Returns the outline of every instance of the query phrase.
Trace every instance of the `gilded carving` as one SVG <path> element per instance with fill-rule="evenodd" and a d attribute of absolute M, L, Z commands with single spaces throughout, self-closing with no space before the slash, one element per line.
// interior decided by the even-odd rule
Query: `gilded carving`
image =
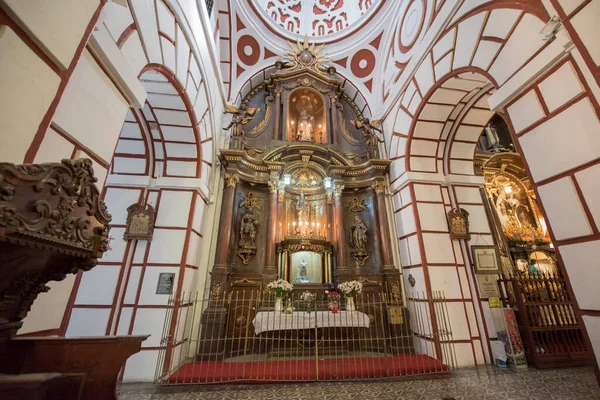
<path fill-rule="evenodd" d="M 290 43 L 290 48 L 284 56 L 284 62 L 279 61 L 275 65 L 280 69 L 292 69 L 292 70 L 305 68 L 313 70 L 320 74 L 328 73 L 331 74 L 335 72 L 335 68 L 323 64 L 330 61 L 322 51 L 325 46 L 322 44 L 317 46 L 315 43 L 309 43 L 308 37 L 306 35 L 302 44 L 299 39 L 296 43 Z"/>
<path fill-rule="evenodd" d="M 464 209 L 460 208 L 461 209 L 453 209 L 449 211 L 447 215 L 450 233 L 450 237 L 453 239 L 464 239 L 469 240 L 470 238 L 468 217 L 469 213 Z"/>
<path fill-rule="evenodd" d="M 256 135 L 264 130 L 267 124 L 271 117 L 271 110 L 272 108 L 270 102 L 266 102 L 266 108 L 265 115 L 264 119 L 255 126 L 248 134 L 251 135 Z M 261 109 L 256 109 L 259 110 Z"/>
<path fill-rule="evenodd" d="M 251 191 L 249 194 L 240 200 L 239 205 L 240 208 L 245 208 L 250 211 L 256 210 L 261 211 L 262 209 L 262 199 L 256 197 L 255 198 L 253 193 Z"/>
<path fill-rule="evenodd" d="M 401 304 L 401 296 L 400 287 L 398 283 L 397 282 L 393 282 L 390 286 L 391 286 L 391 294 L 390 292 L 392 304 Z"/>
<path fill-rule="evenodd" d="M 239 181 L 240 180 L 238 175 L 234 174 L 226 173 L 224 177 L 225 181 L 227 187 L 235 187 Z"/>
<path fill-rule="evenodd" d="M 333 193 L 334 197 L 341 197 L 344 189 L 345 185 L 341 184 L 336 184 L 333 190 Z"/>
<path fill-rule="evenodd" d="M 244 150 L 248 156 L 253 157 L 255 157 L 260 154 L 263 154 L 265 151 L 261 149 L 251 146 L 243 142 L 242 145 L 242 150 Z"/>
<path fill-rule="evenodd" d="M 375 181 L 371 186 L 373 190 L 374 190 L 376 194 L 385 194 L 386 191 L 388 186 L 385 181 Z"/>
<path fill-rule="evenodd" d="M 222 283 L 218 283 L 213 285 L 210 296 L 213 300 L 220 300 L 222 297 L 224 292 L 223 285 Z"/>
<path fill-rule="evenodd" d="M 347 207 L 347 212 L 348 214 L 355 213 L 360 213 L 368 210 L 368 206 L 366 204 L 365 200 L 359 200 L 359 199 L 355 197 L 350 202 Z"/>
<path fill-rule="evenodd" d="M 232 137 L 240 136 L 242 137 L 246 135 L 245 129 L 245 125 L 252 120 L 252 119 L 257 112 L 260 111 L 260 108 L 248 108 L 246 104 L 242 103 L 239 108 L 231 104 L 225 104 L 225 113 L 232 114 L 232 119 L 228 126 L 222 129 L 224 130 L 228 130 L 232 129 Z"/>
<path fill-rule="evenodd" d="M 279 188 L 279 181 L 277 180 L 270 180 L 266 183 L 268 183 L 269 191 L 272 194 L 274 194 L 278 192 Z"/>

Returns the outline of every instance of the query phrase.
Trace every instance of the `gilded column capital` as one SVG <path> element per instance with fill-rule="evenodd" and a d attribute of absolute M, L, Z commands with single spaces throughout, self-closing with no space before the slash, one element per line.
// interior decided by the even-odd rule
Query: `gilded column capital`
<path fill-rule="evenodd" d="M 342 184 L 336 184 L 333 190 L 333 193 L 334 197 L 341 197 L 342 195 L 343 190 L 345 186 Z"/>
<path fill-rule="evenodd" d="M 277 193 L 279 188 L 279 181 L 277 180 L 270 180 L 266 183 L 268 183 L 270 193 L 273 194 Z"/>
<path fill-rule="evenodd" d="M 235 187 L 239 181 L 240 180 L 238 175 L 236 174 L 234 174 L 226 173 L 224 177 L 225 182 L 227 187 Z"/>
<path fill-rule="evenodd" d="M 371 186 L 373 190 L 374 190 L 376 194 L 385 194 L 386 191 L 388 186 L 386 182 L 384 181 L 375 181 Z"/>

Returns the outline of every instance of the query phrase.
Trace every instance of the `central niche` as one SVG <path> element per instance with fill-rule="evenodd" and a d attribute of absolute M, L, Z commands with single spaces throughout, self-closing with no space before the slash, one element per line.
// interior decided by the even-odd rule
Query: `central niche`
<path fill-rule="evenodd" d="M 290 93 L 288 101 L 288 106 L 287 121 L 286 125 L 288 134 L 287 136 L 289 141 L 299 141 L 306 142 L 325 143 L 327 139 L 325 105 L 324 100 L 320 93 L 310 88 L 298 88 Z"/>

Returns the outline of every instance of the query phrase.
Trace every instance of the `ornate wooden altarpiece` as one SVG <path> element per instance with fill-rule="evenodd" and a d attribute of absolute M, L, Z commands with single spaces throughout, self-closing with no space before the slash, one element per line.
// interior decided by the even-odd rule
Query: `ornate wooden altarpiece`
<path fill-rule="evenodd" d="M 357 104 L 344 88 L 334 68 L 323 64 L 326 60 L 320 50 L 306 40 L 293 46 L 283 61 L 278 61 L 273 72 L 262 82 L 253 82 L 253 87 L 242 99 L 239 106 L 228 105 L 226 112 L 234 115 L 227 127 L 233 133 L 229 147 L 220 150 L 220 160 L 225 170 L 225 185 L 216 259 L 211 274 L 211 293 L 230 293 L 250 287 L 259 290 L 270 281 L 281 278 L 294 282 L 295 290 L 311 289 L 321 293 L 343 281 L 358 280 L 365 282 L 365 292 L 383 297 L 401 299 L 400 274 L 393 261 L 387 209 L 385 203 L 387 175 L 391 161 L 380 158 L 379 153 L 382 131 L 378 123 L 368 120 L 366 104 Z M 310 277 L 311 261 L 321 269 Z M 212 332 L 222 332 L 224 328 L 212 328 Z M 395 297 L 387 296 L 393 286 Z M 242 316 L 244 321 L 251 321 L 250 316 Z M 229 316 L 230 321 L 240 318 Z"/>

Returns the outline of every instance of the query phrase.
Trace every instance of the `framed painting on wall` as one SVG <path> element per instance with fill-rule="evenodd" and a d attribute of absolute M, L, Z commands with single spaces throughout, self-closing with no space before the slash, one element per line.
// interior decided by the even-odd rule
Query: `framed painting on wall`
<path fill-rule="evenodd" d="M 500 260 L 498 250 L 492 245 L 473 245 L 471 248 L 474 266 L 475 268 L 475 273 L 480 274 L 496 274 L 500 273 Z"/>

